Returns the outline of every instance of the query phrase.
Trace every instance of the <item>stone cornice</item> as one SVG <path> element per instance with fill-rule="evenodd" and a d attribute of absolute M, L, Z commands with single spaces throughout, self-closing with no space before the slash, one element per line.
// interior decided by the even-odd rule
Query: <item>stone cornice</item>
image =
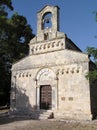
<path fill-rule="evenodd" d="M 66 75 L 71 74 L 78 74 L 82 73 L 83 70 L 81 69 L 83 69 L 81 65 L 80 64 L 77 64 L 73 65 L 69 65 L 65 66 L 63 65 L 59 66 L 61 65 L 55 67 L 54 69 L 55 70 L 51 72 L 54 72 L 56 78 L 54 79 L 58 78 L 59 74 L 60 76 L 66 74 Z M 33 76 L 33 71 L 31 71 L 27 69 L 28 70 L 14 71 L 14 77 L 19 78 L 23 77 L 22 78 L 26 77 L 27 78 L 35 76 L 34 77 L 33 81 L 34 80 L 35 81 L 39 79 L 37 78 L 36 80 L 36 76 L 41 75 L 41 72 L 43 75 L 45 69 L 46 70 L 51 70 L 49 71 L 54 70 L 52 68 L 48 69 L 50 68 L 46 66 L 42 69 L 40 67 L 35 73 Z"/>
<path fill-rule="evenodd" d="M 40 54 L 49 52 L 61 50 L 65 49 L 65 39 L 64 38 L 62 39 L 57 39 L 55 40 L 42 42 L 35 44 L 30 45 L 30 55 Z"/>

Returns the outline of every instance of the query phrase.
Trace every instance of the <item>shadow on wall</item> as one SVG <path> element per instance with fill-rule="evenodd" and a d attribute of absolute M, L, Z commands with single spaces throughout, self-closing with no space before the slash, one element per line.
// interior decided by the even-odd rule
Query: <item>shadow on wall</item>
<path fill-rule="evenodd" d="M 12 114 L 18 116 L 23 116 L 28 117 L 32 119 L 38 119 L 40 114 L 41 113 L 37 110 L 37 106 L 33 106 L 30 104 L 29 97 L 26 93 L 26 89 L 17 87 L 18 89 L 14 88 L 17 89 L 13 92 L 15 92 L 15 94 L 13 99 L 11 99 L 11 102 L 10 110 L 11 116 Z M 33 98 L 32 101 L 33 103 Z"/>
<path fill-rule="evenodd" d="M 92 119 L 97 119 L 97 81 L 93 81 L 95 82 L 90 82 L 90 93 L 91 107 Z M 92 62 L 90 62 L 90 69 L 89 67 L 90 71 L 94 69 L 95 67 L 94 63 Z"/>
<path fill-rule="evenodd" d="M 37 106 L 34 106 L 32 107 L 29 101 L 29 97 L 26 95 L 26 91 L 23 89 L 19 90 L 21 89 L 17 89 L 15 88 L 16 93 L 14 94 L 17 94 L 13 96 L 15 96 L 15 98 L 11 97 L 12 99 L 11 98 L 11 103 L 10 110 L 6 112 L 7 111 L 3 112 L 5 111 L 0 112 L 0 124 L 7 124 L 12 122 L 26 120 L 39 119 L 40 113 L 40 112 L 36 110 L 37 108 Z"/>
<path fill-rule="evenodd" d="M 96 119 L 97 119 L 97 81 L 93 83 L 91 83 L 90 88 L 90 94 L 91 106 L 91 110 L 93 117 L 91 118 Z"/>

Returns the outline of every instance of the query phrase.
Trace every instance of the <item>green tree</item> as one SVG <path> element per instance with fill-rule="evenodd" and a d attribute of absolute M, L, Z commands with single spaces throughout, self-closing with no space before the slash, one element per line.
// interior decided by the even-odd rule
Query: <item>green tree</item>
<path fill-rule="evenodd" d="M 89 54 L 92 60 L 93 60 L 94 64 L 87 76 L 87 78 L 89 78 L 92 83 L 96 81 L 97 81 L 97 48 L 93 47 L 87 47 L 86 50 L 88 54 L 88 56 Z M 93 12 L 95 13 L 95 18 L 97 23 L 97 12 Z M 97 37 L 97 36 L 96 35 L 96 37 Z"/>
<path fill-rule="evenodd" d="M 94 64 L 89 73 L 87 76 L 90 80 L 92 82 L 97 81 L 97 48 L 91 47 L 87 47 L 87 52 L 89 56 L 90 54 L 90 56 L 93 60 Z"/>
<path fill-rule="evenodd" d="M 17 13 L 13 14 L 10 18 L 8 17 L 9 11 L 13 11 L 12 1 L 10 0 L 1 0 L 0 3 L 0 100 L 1 98 L 0 103 L 4 104 L 6 102 L 8 102 L 9 98 L 10 87 L 10 83 L 11 79 L 10 80 L 11 75 L 10 70 L 12 63 L 20 59 L 28 54 L 28 44 L 30 40 L 30 39 L 34 37 L 34 35 L 30 26 L 27 22 L 26 18 L 23 16 L 21 16 Z M 3 100 L 2 99 L 3 97 Z"/>

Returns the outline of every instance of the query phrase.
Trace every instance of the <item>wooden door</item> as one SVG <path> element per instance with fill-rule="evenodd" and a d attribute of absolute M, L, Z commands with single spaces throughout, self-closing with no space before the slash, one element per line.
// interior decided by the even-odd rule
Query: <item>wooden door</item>
<path fill-rule="evenodd" d="M 43 85 L 41 86 L 40 87 L 40 109 L 46 109 L 47 110 L 51 108 L 52 104 L 52 90 L 50 85 Z"/>

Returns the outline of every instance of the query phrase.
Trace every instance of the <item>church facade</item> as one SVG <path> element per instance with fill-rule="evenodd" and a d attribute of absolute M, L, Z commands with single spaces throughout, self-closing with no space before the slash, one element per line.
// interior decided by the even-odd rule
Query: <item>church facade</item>
<path fill-rule="evenodd" d="M 29 55 L 16 63 L 12 65 L 11 91 L 10 102 L 11 103 L 10 107 L 10 111 L 13 112 L 27 114 L 32 115 L 33 119 L 35 117 L 39 118 L 41 112 L 49 112 L 53 113 L 54 117 L 57 118 L 74 119 L 81 120 L 79 119 L 91 120 L 92 118 L 91 101 L 90 83 L 86 76 L 89 71 L 89 65 L 90 61 L 88 55 L 83 53 L 65 34 L 59 31 L 59 7 L 55 6 L 45 6 L 44 8 L 37 13 L 37 35 L 30 41 L 29 46 Z M 93 109 L 97 109 L 96 108 L 95 104 Z"/>

